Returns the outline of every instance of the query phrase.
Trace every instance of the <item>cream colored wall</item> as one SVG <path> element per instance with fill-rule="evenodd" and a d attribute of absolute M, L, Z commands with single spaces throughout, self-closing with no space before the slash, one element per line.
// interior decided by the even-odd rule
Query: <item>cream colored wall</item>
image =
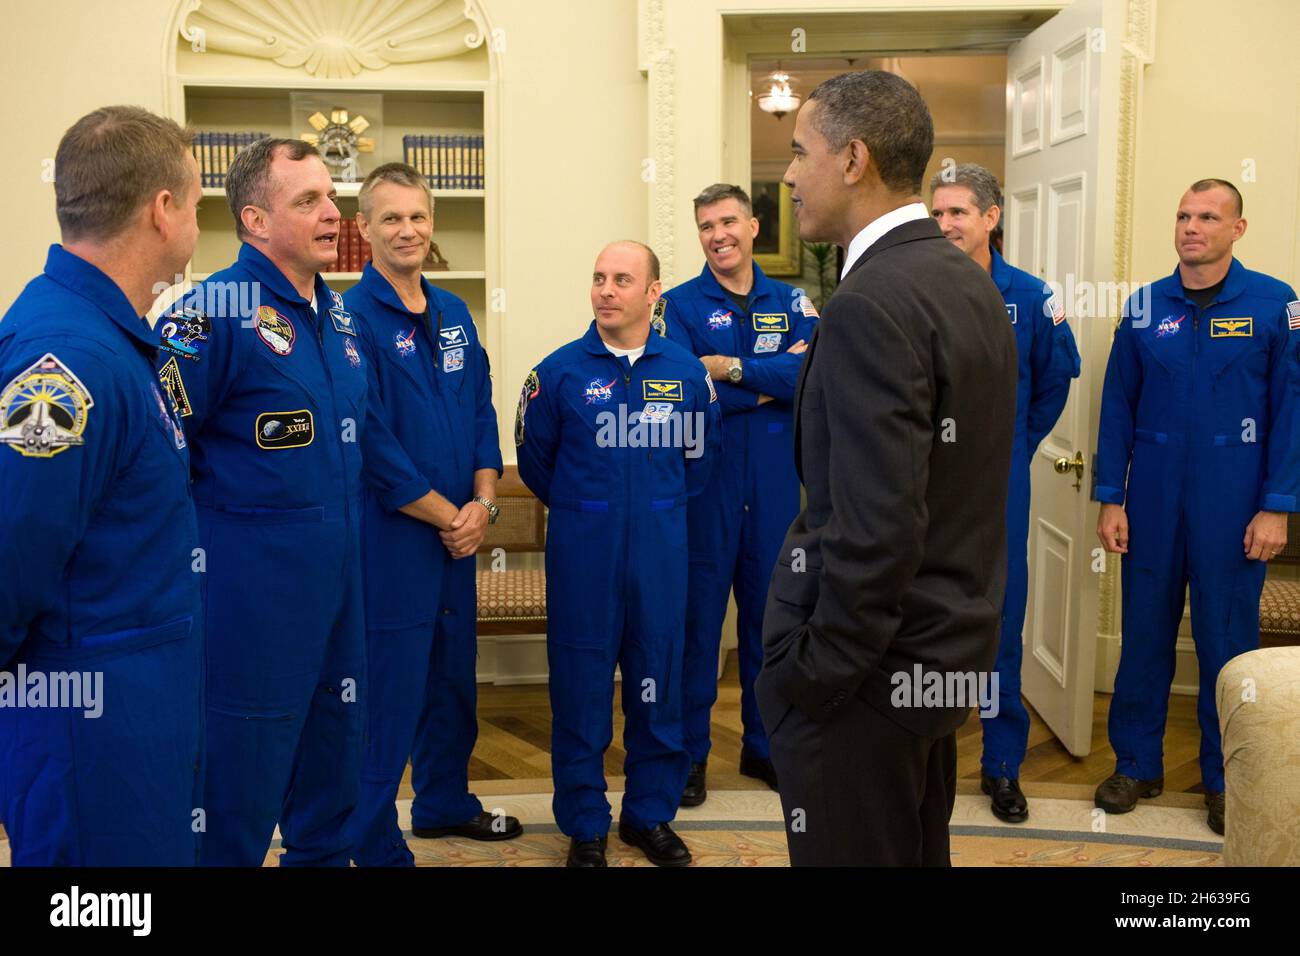
<path fill-rule="evenodd" d="M 567 0 L 561 5 L 533 0 L 484 0 L 492 25 L 506 30 L 506 51 L 501 55 L 503 251 L 501 283 L 508 297 L 503 332 L 504 355 L 497 357 L 494 377 L 507 462 L 515 460 L 512 433 L 515 401 L 525 376 L 549 351 L 579 336 L 591 321 L 590 276 L 597 252 L 604 243 L 623 237 L 647 241 L 647 186 L 641 179 L 647 128 L 646 82 L 637 68 L 636 0 Z"/>
<path fill-rule="evenodd" d="M 1247 267 L 1273 274 L 1295 286 L 1300 279 L 1300 74 L 1286 65 L 1294 63 L 1295 38 L 1300 35 L 1300 5 L 1292 0 L 1257 0 L 1229 5 L 1221 0 L 1159 0 L 1156 23 L 1155 62 L 1146 70 L 1138 139 L 1133 268 L 1136 280 L 1169 275 L 1177 261 L 1172 247 L 1174 216 L 1179 197 L 1189 183 L 1204 177 L 1228 178 L 1243 192 L 1248 231 L 1235 252 Z M 1243 161 L 1254 160 L 1258 180 L 1244 181 Z"/>
<path fill-rule="evenodd" d="M 59 139 L 73 121 L 98 106 L 126 103 L 162 112 L 164 87 L 161 63 L 163 37 L 172 7 L 166 0 L 115 0 L 111 5 L 94 0 L 43 0 L 39 3 L 7 3 L 4 29 L 9 39 L 4 57 L 0 57 L 0 89 L 5 90 L 10 137 L 0 156 L 0 183 L 4 184 L 3 203 L 10 228 L 0 231 L 0 314 L 8 308 L 25 283 L 42 269 L 48 245 L 59 240 L 52 183 L 42 180 L 43 162 L 53 159 Z"/>

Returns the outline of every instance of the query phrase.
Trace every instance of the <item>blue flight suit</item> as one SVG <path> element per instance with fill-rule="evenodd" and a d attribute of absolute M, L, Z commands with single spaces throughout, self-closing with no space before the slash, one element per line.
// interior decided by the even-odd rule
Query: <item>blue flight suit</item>
<path fill-rule="evenodd" d="M 153 373 L 157 339 L 113 279 L 83 259 L 54 244 L 42 275 L 29 283 L 0 323 L 0 813 L 9 837 L 14 866 L 193 866 L 199 849 L 193 821 L 201 781 L 202 649 L 198 576 L 192 569 L 198 538 L 189 486 L 187 442 Z M 73 679 L 80 686 L 73 696 L 51 690 Z M 31 693 L 42 685 L 48 691 L 41 701 Z"/>
<path fill-rule="evenodd" d="M 1028 588 L 1027 549 L 1030 503 L 1030 462 L 1038 446 L 1057 421 L 1067 401 L 1071 380 L 1079 375 L 1082 364 L 1071 329 L 1050 288 L 1033 275 L 1009 264 L 992 248 L 991 277 L 1000 290 L 1016 335 L 1018 354 L 1017 412 L 1006 516 L 1008 536 L 1006 592 L 1003 605 L 996 668 L 999 678 L 998 715 L 981 719 L 983 731 L 982 769 L 990 776 L 1016 778 L 1025 757 L 1030 721 L 1021 696 L 1022 635 Z"/>
<path fill-rule="evenodd" d="M 552 715 L 553 811 L 561 832 L 581 842 L 605 836 L 611 823 L 603 763 L 611 738 L 614 665 L 622 667 L 626 788 L 621 815 L 633 828 L 652 828 L 673 819 L 689 768 L 681 731 L 681 667 L 687 595 L 687 499 L 701 491 L 722 434 L 715 395 L 700 361 L 676 344 L 652 333 L 636 364 L 608 352 L 594 322 L 582 338 L 553 352 L 527 377 L 515 424 L 520 477 L 549 509 L 546 555 L 549 681 Z"/>
<path fill-rule="evenodd" d="M 794 465 L 793 400 L 803 356 L 786 351 L 798 341 L 811 342 L 818 315 L 808 299 L 790 285 L 767 277 L 755 263 L 748 315 L 729 297 L 706 264 L 699 276 L 664 293 L 663 333 L 698 356 L 717 355 L 740 357 L 744 371 L 740 384 L 715 383 L 723 416 L 723 448 L 706 488 L 689 506 L 690 577 L 684 662 L 683 720 L 685 744 L 692 763 L 704 763 L 710 750 L 710 713 L 717 696 L 719 644 L 730 592 L 735 589 L 744 749 L 763 759 L 769 758 L 769 747 L 753 688 L 763 660 L 762 623 L 770 579 L 785 535 L 800 510 L 800 483 Z M 774 400 L 758 405 L 761 393 Z"/>
<path fill-rule="evenodd" d="M 285 849 L 281 865 L 349 864 L 345 823 L 357 799 L 362 751 L 364 644 L 359 536 L 361 452 L 367 385 L 353 319 L 318 275 L 315 279 L 316 312 L 264 253 L 245 243 L 234 265 L 209 277 L 181 301 L 207 311 L 206 325 L 178 312 L 159 319 L 162 348 L 160 377 L 173 391 L 191 447 L 194 498 L 207 569 L 203 576 L 206 648 L 206 829 L 200 854 L 203 865 L 261 866 L 278 820 Z"/>
<path fill-rule="evenodd" d="M 397 822 L 395 798 L 408 758 L 412 757 L 413 827 L 433 828 L 463 823 L 482 813 L 482 804 L 468 789 L 468 764 L 477 734 L 476 707 L 477 608 L 475 558 L 451 559 L 435 527 L 397 510 L 434 490 L 459 507 L 473 498 L 474 474 L 480 468 L 503 469 L 488 361 L 464 301 L 420 279 L 428 309 L 421 316 L 409 312 L 390 283 L 370 264 L 359 281 L 343 298 L 356 320 L 370 384 L 364 463 L 363 560 L 366 590 L 368 717 L 361 797 L 349 827 L 355 861 L 363 865 L 415 865 Z"/>
<path fill-rule="evenodd" d="M 1175 643 L 1190 580 L 1192 626 L 1200 678 L 1198 715 L 1201 731 L 1200 764 L 1203 784 L 1211 793 L 1225 790 L 1215 692 L 1217 674 L 1229 659 L 1259 646 L 1258 610 L 1267 564 L 1244 557 L 1244 531 L 1259 510 L 1297 512 L 1300 491 L 1300 310 L 1294 290 L 1274 278 L 1246 269 L 1234 258 L 1216 299 L 1202 311 L 1185 295 L 1178 270 L 1130 297 L 1112 345 L 1102 396 L 1095 494 L 1098 501 L 1125 505 L 1130 531 L 1128 550 L 1122 559 L 1122 649 L 1109 716 L 1109 738 L 1117 757 L 1117 772 L 1143 780 L 1163 777 L 1162 748 L 1169 694 L 1176 663 Z M 1288 329 L 1288 310 L 1297 317 Z"/>

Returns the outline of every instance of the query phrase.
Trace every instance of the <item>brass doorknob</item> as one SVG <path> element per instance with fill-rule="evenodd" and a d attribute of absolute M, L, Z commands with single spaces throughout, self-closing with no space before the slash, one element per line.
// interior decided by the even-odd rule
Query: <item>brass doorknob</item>
<path fill-rule="evenodd" d="M 1074 471 L 1076 479 L 1074 485 L 1076 491 L 1081 490 L 1081 483 L 1084 472 L 1085 462 L 1081 452 L 1076 451 L 1074 459 L 1062 457 L 1056 459 L 1054 466 L 1055 471 L 1060 474 L 1067 474 Z"/>

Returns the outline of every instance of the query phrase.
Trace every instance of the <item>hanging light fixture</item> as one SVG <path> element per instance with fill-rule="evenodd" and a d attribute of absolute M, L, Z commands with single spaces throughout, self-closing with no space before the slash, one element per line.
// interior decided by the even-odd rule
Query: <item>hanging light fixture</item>
<path fill-rule="evenodd" d="M 777 69 L 767 76 L 766 81 L 769 87 L 767 91 L 759 95 L 758 100 L 760 109 L 773 115 L 779 120 L 787 113 L 797 110 L 801 102 L 801 97 L 793 91 L 791 84 L 792 77 L 781 69 L 779 63 Z"/>

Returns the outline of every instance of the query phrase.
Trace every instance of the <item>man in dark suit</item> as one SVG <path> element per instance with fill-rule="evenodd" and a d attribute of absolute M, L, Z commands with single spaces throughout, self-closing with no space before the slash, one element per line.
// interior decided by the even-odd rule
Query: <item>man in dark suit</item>
<path fill-rule="evenodd" d="M 842 75 L 817 86 L 797 116 L 792 163 L 784 176 L 793 193 L 802 240 L 835 241 L 847 250 L 841 284 L 824 309 L 796 391 L 795 456 L 808 504 L 790 528 L 773 575 L 764 622 L 765 661 L 757 688 L 778 776 L 792 864 L 948 865 L 948 823 L 955 797 L 956 731 L 976 702 L 996 707 L 997 687 L 990 688 L 1005 581 L 1005 505 L 1015 417 L 1017 347 L 1000 295 L 987 274 L 943 237 L 918 195 L 933 144 L 933 126 L 923 99 L 906 81 L 889 73 L 868 71 Z"/>

